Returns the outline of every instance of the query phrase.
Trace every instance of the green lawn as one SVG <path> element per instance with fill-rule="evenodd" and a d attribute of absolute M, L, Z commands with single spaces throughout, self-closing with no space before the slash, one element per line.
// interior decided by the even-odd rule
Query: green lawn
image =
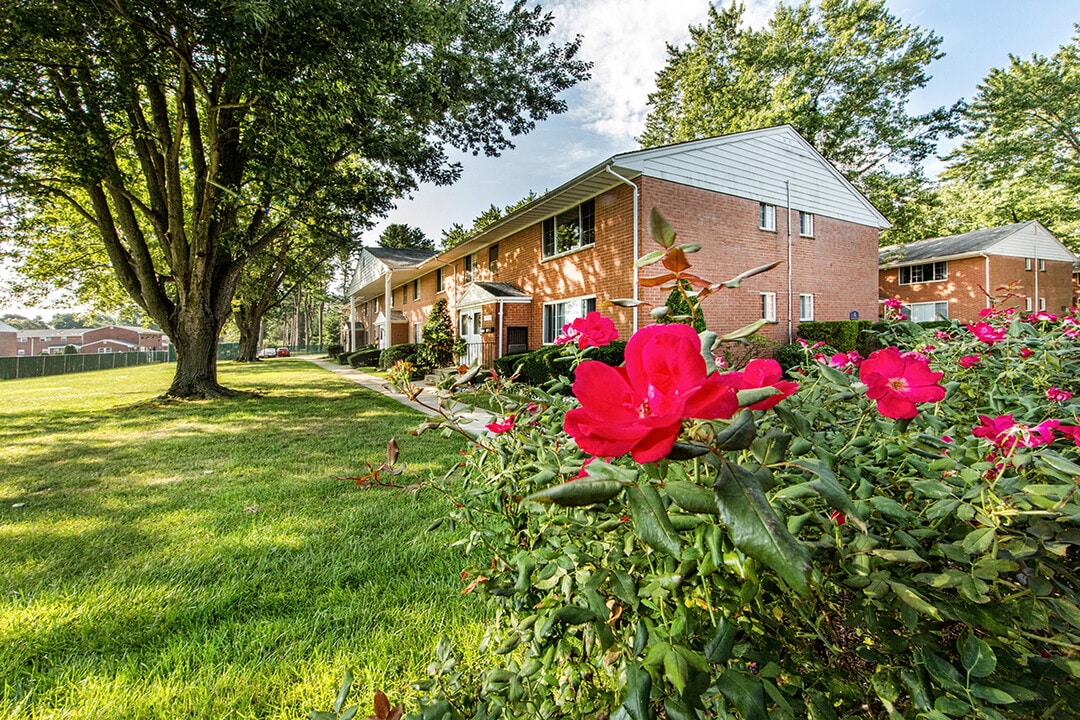
<path fill-rule="evenodd" d="M 277 359 L 252 366 L 222 363 L 220 380 L 231 388 L 260 391 L 260 396 L 209 402 L 152 402 L 168 386 L 173 366 L 151 366 L 0 383 L 0 718 L 297 718 L 331 705 L 343 670 L 351 667 L 365 696 L 377 685 L 396 701 L 432 658 L 435 643 L 446 632 L 461 646 L 476 646 L 485 619 L 479 603 L 461 595 L 460 570 L 467 562 L 448 530 L 424 531 L 445 509 L 435 493 L 406 494 L 382 489 L 361 491 L 334 476 L 361 474 L 383 459 L 387 438 L 396 437 L 408 468 L 403 484 L 444 471 L 460 458 L 461 444 L 432 435 L 408 436 L 421 416 L 396 402 L 353 385 L 300 359 Z"/>

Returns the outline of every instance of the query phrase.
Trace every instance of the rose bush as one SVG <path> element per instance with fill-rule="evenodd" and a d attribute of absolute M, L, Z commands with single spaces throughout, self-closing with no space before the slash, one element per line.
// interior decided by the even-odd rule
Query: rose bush
<path fill-rule="evenodd" d="M 587 349 L 569 348 L 579 365 L 572 399 L 555 386 L 524 398 L 507 378 L 491 384 L 492 398 L 514 422 L 476 443 L 451 481 L 438 485 L 454 507 L 450 519 L 467 532 L 464 542 L 484 559 L 465 571 L 466 590 L 489 598 L 495 607 L 481 668 L 465 668 L 447 642 L 415 689 L 418 695 L 408 718 L 670 718 L 1066 718 L 1080 706 L 1080 578 L 1077 571 L 1080 536 L 1080 406 L 1073 401 L 1080 375 L 1080 317 L 1026 321 L 992 307 L 977 328 L 957 325 L 930 333 L 905 320 L 894 320 L 880 338 L 887 349 L 869 357 L 815 358 L 812 348 L 788 380 L 764 361 L 724 375 L 711 366 L 718 339 L 710 333 L 667 336 L 646 328 L 630 339 L 624 368 L 588 371 Z M 692 247 L 676 245 L 673 231 L 654 217 L 653 228 L 662 249 L 643 260 L 665 263 L 664 282 L 683 280 Z M 705 295 L 737 285 L 740 278 L 714 285 L 690 275 Z M 451 416 L 425 428 L 453 428 Z"/>

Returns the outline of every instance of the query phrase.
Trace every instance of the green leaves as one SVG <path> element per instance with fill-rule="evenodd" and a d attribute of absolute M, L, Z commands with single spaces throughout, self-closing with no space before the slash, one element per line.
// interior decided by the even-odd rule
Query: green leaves
<path fill-rule="evenodd" d="M 619 482 L 600 480 L 587 480 L 583 479 L 557 485 L 531 495 L 526 499 L 541 503 L 552 503 L 565 507 L 576 507 L 592 505 L 612 499 L 622 491 L 623 487 Z"/>
<path fill-rule="evenodd" d="M 656 489 L 647 483 L 628 488 L 627 496 L 635 531 L 638 537 L 649 546 L 674 558 L 681 557 L 682 544 L 670 521 L 663 503 Z"/>
<path fill-rule="evenodd" d="M 810 559 L 806 548 L 792 536 L 770 505 L 754 475 L 738 465 L 724 462 L 717 477 L 714 489 L 721 516 L 736 547 L 748 555 L 770 567 L 798 593 L 805 594 L 809 591 Z"/>

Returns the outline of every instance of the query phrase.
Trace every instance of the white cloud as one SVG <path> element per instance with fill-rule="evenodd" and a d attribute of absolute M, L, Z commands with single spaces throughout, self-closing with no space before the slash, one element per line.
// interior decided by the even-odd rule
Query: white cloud
<path fill-rule="evenodd" d="M 628 145 L 644 130 L 648 96 L 655 88 L 655 75 L 666 64 L 668 44 L 683 45 L 689 40 L 689 25 L 701 25 L 706 19 L 709 5 L 706 0 L 566 0 L 545 6 L 555 15 L 555 39 L 566 41 L 579 34 L 582 38 L 581 58 L 593 61 L 592 80 L 574 91 L 571 100 L 571 115 L 589 130 Z M 744 19 L 753 27 L 764 26 L 779 0 L 747 0 Z"/>

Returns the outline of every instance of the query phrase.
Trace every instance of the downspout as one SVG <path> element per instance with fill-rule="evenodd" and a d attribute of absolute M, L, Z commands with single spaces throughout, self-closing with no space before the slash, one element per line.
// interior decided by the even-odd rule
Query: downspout
<path fill-rule="evenodd" d="M 979 253 L 984 259 L 984 308 L 988 310 L 991 306 L 990 287 L 990 261 L 989 256 L 985 253 Z"/>
<path fill-rule="evenodd" d="M 391 342 L 392 290 L 392 271 L 388 270 L 384 282 L 384 318 L 383 337 L 380 346 L 383 350 L 391 346 Z"/>
<path fill-rule="evenodd" d="M 636 184 L 613 170 L 611 165 L 607 165 L 604 170 L 612 175 L 633 189 L 633 270 L 632 283 L 633 293 L 632 297 L 636 304 L 633 308 L 632 333 L 639 329 L 639 309 L 636 303 L 639 299 L 639 270 L 636 265 L 640 253 L 639 242 L 639 189 Z"/>
<path fill-rule="evenodd" d="M 794 343 L 792 309 L 793 296 L 792 241 L 791 204 L 790 195 L 790 181 L 785 181 L 787 228 L 787 343 L 790 344 Z"/>
<path fill-rule="evenodd" d="M 350 294 L 350 319 L 348 343 L 349 352 L 355 352 L 356 324 L 356 310 L 355 297 Z"/>
<path fill-rule="evenodd" d="M 498 349 L 496 354 L 496 358 L 500 358 L 503 357 L 504 339 L 504 300 L 500 298 L 499 302 L 498 325 Z"/>
<path fill-rule="evenodd" d="M 1034 291 L 1035 297 L 1033 302 L 1032 311 L 1036 313 L 1040 311 L 1041 308 L 1039 298 L 1039 260 L 1037 247 L 1033 246 L 1033 257 L 1034 287 Z"/>

